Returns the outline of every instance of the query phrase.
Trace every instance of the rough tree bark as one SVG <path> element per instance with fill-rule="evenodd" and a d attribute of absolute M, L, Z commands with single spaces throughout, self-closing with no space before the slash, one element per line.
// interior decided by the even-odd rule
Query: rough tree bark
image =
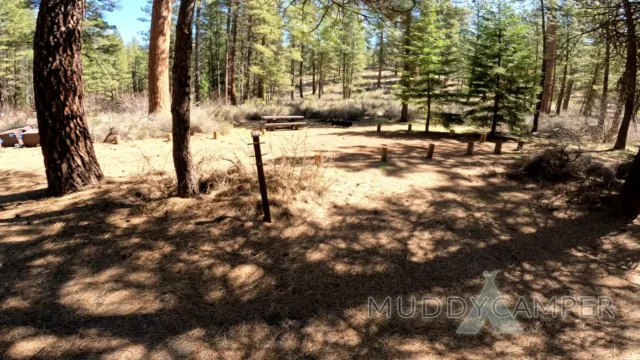
<path fill-rule="evenodd" d="M 82 59 L 81 55 L 82 43 L 82 23 L 84 16 L 85 0 L 44 0 L 40 3 L 34 43 L 34 88 L 37 117 L 48 185 L 47 192 L 48 196 L 58 196 L 77 191 L 87 185 L 95 184 L 103 179 L 103 174 L 97 161 L 87 125 L 83 102 Z"/>
<path fill-rule="evenodd" d="M 173 118 L 172 128 L 173 136 L 173 158 L 178 182 L 177 189 L 179 197 L 186 198 L 195 196 L 198 192 L 197 177 L 190 151 L 190 95 L 191 89 L 190 66 L 192 51 L 192 27 L 195 4 L 196 0 L 181 0 L 178 21 L 176 28 L 176 37 L 174 63 L 172 71 L 173 87 L 171 111 Z"/>
<path fill-rule="evenodd" d="M 634 114 L 634 106 L 636 89 L 637 73 L 637 41 L 636 26 L 634 18 L 634 12 L 630 0 L 622 0 L 625 15 L 625 19 L 627 30 L 627 54 L 625 67 L 623 88 L 625 92 L 625 101 L 624 112 L 614 149 L 625 149 L 629 126 Z"/>
<path fill-rule="evenodd" d="M 148 77 L 149 81 L 149 114 L 162 113 L 168 113 L 170 109 L 169 70 L 169 58 L 170 48 L 172 0 L 154 0 L 153 3 L 151 23 L 149 45 Z"/>

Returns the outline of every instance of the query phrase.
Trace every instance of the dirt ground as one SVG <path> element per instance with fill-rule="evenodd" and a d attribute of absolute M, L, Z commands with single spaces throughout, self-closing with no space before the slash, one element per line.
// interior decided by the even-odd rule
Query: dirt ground
<path fill-rule="evenodd" d="M 317 125 L 301 131 L 274 131 L 262 137 L 267 160 L 290 154 L 304 158 L 323 154 L 323 170 L 327 188 L 322 197 L 299 193 L 291 202 L 277 206 L 274 224 L 263 224 L 256 209 L 236 210 L 233 195 L 222 200 L 205 194 L 194 200 L 144 197 L 140 190 L 155 174 L 172 174 L 171 144 L 161 139 L 96 145 L 96 153 L 107 179 L 98 187 L 58 199 L 43 198 L 46 183 L 40 149 L 5 149 L 0 156 L 0 352 L 8 359 L 56 358 L 75 359 L 475 359 L 498 358 L 640 359 L 640 225 L 623 220 L 605 208 L 589 209 L 568 204 L 546 185 L 508 181 L 502 174 L 505 166 L 545 145 L 529 142 L 521 152 L 512 141 L 504 144 L 503 155 L 493 155 L 493 143 L 475 144 L 475 156 L 465 156 L 466 142 L 476 137 L 425 136 L 423 132 L 406 132 L 406 125 L 385 124 L 379 134 L 373 124 L 363 124 L 346 130 Z M 403 318 L 394 312 L 391 317 L 368 313 L 368 300 L 430 297 L 444 302 L 446 297 L 470 298 L 479 294 L 485 282 L 484 272 L 497 272 L 496 284 L 511 306 L 518 295 L 531 298 L 606 296 L 612 298 L 615 317 L 581 317 L 574 308 L 563 317 L 545 313 L 535 318 L 517 317 L 524 331 L 518 335 L 497 334 L 487 322 L 478 335 L 456 335 L 463 317 Z M 227 167 L 238 161 L 252 165 L 249 129 L 239 128 L 217 140 L 199 134 L 191 143 L 198 167 Z M 389 148 L 389 162 L 382 165 L 378 155 L 382 146 Z M 437 144 L 434 159 L 425 160 L 428 143 Z"/>

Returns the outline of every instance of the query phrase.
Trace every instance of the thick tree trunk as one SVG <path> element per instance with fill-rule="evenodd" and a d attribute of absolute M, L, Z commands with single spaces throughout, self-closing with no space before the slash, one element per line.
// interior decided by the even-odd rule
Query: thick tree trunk
<path fill-rule="evenodd" d="M 378 66 L 378 75 L 377 84 L 376 88 L 379 89 L 381 88 L 382 76 L 383 65 L 384 43 L 384 33 L 381 29 L 380 34 L 379 43 L 380 51 L 379 49 Z"/>
<path fill-rule="evenodd" d="M 627 215 L 634 217 L 640 215 L 640 148 L 635 158 L 631 169 L 624 184 L 620 197 L 623 205 L 623 209 Z"/>
<path fill-rule="evenodd" d="M 615 149 L 625 149 L 629 126 L 634 114 L 634 109 L 637 75 L 637 41 L 636 26 L 634 18 L 634 12 L 631 5 L 630 0 L 622 0 L 625 15 L 625 19 L 627 30 L 627 58 L 626 58 L 623 87 L 625 94 L 625 100 L 624 113 L 614 148 Z"/>
<path fill-rule="evenodd" d="M 154 0 L 153 3 L 151 25 L 150 31 L 148 71 L 149 91 L 149 114 L 162 113 L 168 113 L 170 110 L 169 67 L 169 58 L 170 48 L 172 0 Z"/>
<path fill-rule="evenodd" d="M 176 39 L 174 61 L 172 73 L 173 84 L 172 105 L 173 124 L 172 128 L 173 136 L 173 158 L 178 182 L 177 189 L 179 197 L 186 198 L 195 196 L 198 192 L 197 176 L 192 161 L 190 150 L 190 70 L 190 66 L 192 51 L 192 28 L 195 0 L 181 0 L 178 21 L 176 29 Z"/>
<path fill-rule="evenodd" d="M 37 117 L 48 185 L 47 192 L 48 196 L 59 196 L 80 190 L 85 186 L 98 183 L 104 177 L 97 160 L 89 132 L 83 103 L 82 58 L 81 54 L 82 44 L 82 23 L 84 18 L 85 0 L 75 0 L 59 1 L 53 0 L 43 0 L 40 4 L 34 43 L 34 88 Z"/>
<path fill-rule="evenodd" d="M 412 14 L 410 11 L 406 13 L 404 22 L 405 30 L 403 42 L 404 42 L 404 56 L 405 54 L 403 69 L 402 80 L 401 78 L 402 86 L 406 89 L 402 92 L 406 92 L 409 85 L 411 68 L 410 58 L 411 52 L 410 45 L 411 47 L 411 30 Z M 409 118 L 408 100 L 409 100 L 405 94 L 403 94 L 402 99 L 402 108 L 401 113 L 400 122 L 408 122 Z"/>
<path fill-rule="evenodd" d="M 201 100 L 201 91 L 200 87 L 201 81 L 201 70 L 200 57 L 199 55 L 201 34 L 200 30 L 201 14 L 202 4 L 201 0 L 197 0 L 196 10 L 195 27 L 195 62 L 194 67 L 195 79 L 194 83 L 195 97 L 195 102 L 200 104 Z"/>

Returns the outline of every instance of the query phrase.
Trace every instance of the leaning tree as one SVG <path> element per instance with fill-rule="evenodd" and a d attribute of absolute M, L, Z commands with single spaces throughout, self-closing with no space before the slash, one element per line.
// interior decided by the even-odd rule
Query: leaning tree
<path fill-rule="evenodd" d="M 51 196 L 59 196 L 76 191 L 87 185 L 98 183 L 103 179 L 103 174 L 97 161 L 87 124 L 83 101 L 82 60 L 81 56 L 82 40 L 82 25 L 85 9 L 85 0 L 42 0 L 39 6 L 36 31 L 34 41 L 34 83 L 35 103 L 48 184 L 47 194 Z"/>

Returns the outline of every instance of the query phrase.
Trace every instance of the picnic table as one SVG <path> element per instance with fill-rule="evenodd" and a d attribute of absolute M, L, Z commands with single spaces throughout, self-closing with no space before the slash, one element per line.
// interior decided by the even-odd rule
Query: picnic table
<path fill-rule="evenodd" d="M 287 127 L 291 127 L 291 129 L 296 130 L 300 127 L 307 125 L 307 122 L 294 120 L 304 120 L 304 116 L 280 115 L 274 115 L 272 116 L 261 116 L 261 120 L 266 123 L 264 125 L 267 130 L 272 130 L 275 128 Z M 279 121 L 284 120 L 285 122 Z"/>

